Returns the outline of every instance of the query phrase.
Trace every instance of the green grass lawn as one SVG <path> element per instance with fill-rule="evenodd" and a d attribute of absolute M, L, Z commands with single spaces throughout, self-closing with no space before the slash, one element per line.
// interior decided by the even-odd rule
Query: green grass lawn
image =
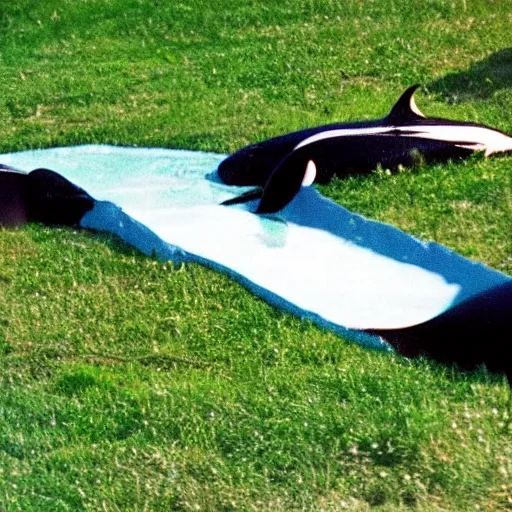
<path fill-rule="evenodd" d="M 507 510 L 512 507 L 512 438 L 508 389 L 503 379 L 483 370 L 469 375 L 422 360 L 409 361 L 394 355 L 368 351 L 266 305 L 226 277 L 196 265 L 179 266 L 147 258 L 110 237 L 33 225 L 17 230 L 0 230 L 0 511 L 336 510 L 423 511 Z M 512 133 L 512 2 L 500 0 L 338 0 L 175 2 L 140 0 L 22 0 L 0 3 L 0 152 L 86 143 L 168 147 L 230 152 L 248 143 L 307 126 L 383 116 L 407 85 L 423 83 L 417 102 L 425 114 L 482 122 Z M 406 170 L 392 176 L 383 171 L 321 187 L 322 192 L 352 210 L 394 225 L 426 240 L 434 240 L 501 271 L 512 274 L 512 157 L 488 160 L 476 157 L 469 162 Z"/>

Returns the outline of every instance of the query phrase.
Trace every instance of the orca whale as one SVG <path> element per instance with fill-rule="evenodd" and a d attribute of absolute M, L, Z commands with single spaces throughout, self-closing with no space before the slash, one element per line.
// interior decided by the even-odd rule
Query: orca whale
<path fill-rule="evenodd" d="M 28 174 L 4 165 L 0 165 L 0 227 L 11 227 L 21 225 L 27 222 L 38 222 L 49 225 L 59 225 L 76 226 L 85 213 L 93 208 L 96 202 L 87 192 L 69 181 L 56 172 L 46 169 L 35 169 Z"/>
<path fill-rule="evenodd" d="M 244 147 L 221 162 L 218 169 L 219 178 L 226 184 L 243 186 L 252 185 L 263 187 L 261 192 L 256 191 L 225 202 L 226 206 L 262 197 L 255 213 L 274 213 L 287 205 L 299 190 L 305 179 L 307 184 L 313 181 L 307 176 L 315 174 L 314 183 L 327 184 L 334 175 L 341 178 L 355 174 L 367 174 L 379 166 L 396 171 L 399 165 L 410 166 L 420 162 L 433 163 L 466 158 L 476 152 L 482 152 L 486 156 L 502 153 L 512 152 L 512 138 L 505 133 L 482 124 L 427 117 L 420 112 L 415 103 L 414 94 L 419 85 L 413 85 L 403 93 L 388 115 L 381 119 L 361 122 L 331 124 L 290 133 Z"/>
<path fill-rule="evenodd" d="M 507 282 L 469 299 L 426 322 L 405 328 L 397 329 L 377 329 L 367 330 L 368 334 L 378 335 L 390 343 L 399 354 L 411 358 L 425 356 L 442 364 L 455 365 L 462 369 L 471 371 L 482 365 L 492 372 L 504 374 L 512 388 L 512 368 L 510 327 L 512 315 L 512 279 Z"/>

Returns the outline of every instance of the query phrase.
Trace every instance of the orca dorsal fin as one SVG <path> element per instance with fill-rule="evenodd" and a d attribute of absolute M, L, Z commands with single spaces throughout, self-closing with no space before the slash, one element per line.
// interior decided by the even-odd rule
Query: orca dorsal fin
<path fill-rule="evenodd" d="M 407 89 L 400 97 L 386 117 L 386 120 L 395 124 L 401 124 L 426 117 L 418 108 L 415 102 L 414 95 L 415 91 L 421 86 L 419 84 L 415 84 Z"/>

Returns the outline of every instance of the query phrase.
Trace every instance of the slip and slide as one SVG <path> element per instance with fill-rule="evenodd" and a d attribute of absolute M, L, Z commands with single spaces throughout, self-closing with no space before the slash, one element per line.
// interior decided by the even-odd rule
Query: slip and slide
<path fill-rule="evenodd" d="M 176 261 L 195 261 L 227 273 L 268 302 L 369 346 L 392 349 L 408 357 L 426 355 L 437 361 L 471 370 L 483 364 L 492 372 L 503 373 L 512 383 L 512 360 L 509 355 L 510 333 L 512 326 L 512 278 L 464 258 L 435 243 L 424 243 L 390 226 L 367 220 L 322 197 L 310 184 L 328 182 L 334 176 L 370 173 L 380 165 L 391 170 L 421 161 L 427 163 L 461 159 L 479 151 L 487 156 L 512 152 L 512 138 L 505 133 L 480 124 L 425 117 L 414 104 L 416 85 L 406 90 L 386 117 L 373 121 L 335 124 L 298 131 L 248 146 L 228 157 L 208 153 L 104 146 L 83 146 L 16 153 L 0 156 L 0 226 L 11 227 L 29 222 L 73 226 L 114 233 L 146 254 Z"/>

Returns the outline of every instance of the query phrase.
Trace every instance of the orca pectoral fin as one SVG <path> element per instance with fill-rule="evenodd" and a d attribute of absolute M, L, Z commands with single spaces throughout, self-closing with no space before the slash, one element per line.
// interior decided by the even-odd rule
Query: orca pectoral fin
<path fill-rule="evenodd" d="M 222 202 L 221 205 L 226 206 L 248 202 L 252 200 L 258 199 L 262 197 L 263 192 L 263 188 L 257 188 L 244 193 L 236 197 Z"/>
<path fill-rule="evenodd" d="M 56 172 L 46 169 L 37 169 L 27 174 L 27 205 L 29 220 L 51 225 L 78 225 L 84 214 L 93 208 L 96 201 L 84 190 L 69 181 Z"/>
<path fill-rule="evenodd" d="M 419 84 L 415 84 L 407 89 L 400 97 L 391 110 L 385 119 L 390 125 L 400 125 L 409 123 L 415 120 L 427 118 L 418 108 L 415 102 L 414 95 L 415 91 L 421 86 Z"/>
<path fill-rule="evenodd" d="M 302 151 L 295 151 L 283 159 L 270 176 L 263 190 L 262 198 L 256 211 L 259 214 L 274 213 L 284 208 L 295 196 L 303 185 L 308 186 L 312 184 L 316 176 L 316 164 L 311 160 L 306 158 Z"/>

